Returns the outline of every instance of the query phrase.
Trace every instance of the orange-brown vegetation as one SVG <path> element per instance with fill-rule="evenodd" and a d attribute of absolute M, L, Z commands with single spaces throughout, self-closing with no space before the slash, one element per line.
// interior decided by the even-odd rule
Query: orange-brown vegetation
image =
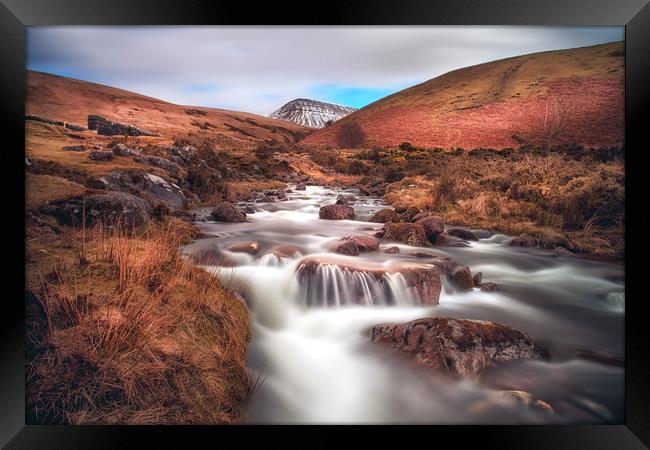
<path fill-rule="evenodd" d="M 306 137 L 302 142 L 311 145 L 327 145 L 341 147 L 358 147 L 360 142 L 351 143 L 349 138 L 362 136 L 364 146 L 396 146 L 405 140 L 422 147 L 504 148 L 522 145 L 551 146 L 574 143 L 589 147 L 622 146 L 624 139 L 624 46 L 622 41 L 588 47 L 523 55 L 456 70 L 386 97 Z"/>
<path fill-rule="evenodd" d="M 32 225 L 27 227 L 26 264 L 27 271 L 26 288 L 26 415 L 28 423 L 113 424 L 200 424 L 233 423 L 241 420 L 243 405 L 254 389 L 244 364 L 249 333 L 246 306 L 240 298 L 220 285 L 213 276 L 192 266 L 180 256 L 178 246 L 197 235 L 191 225 L 173 221 L 162 224 L 151 223 L 146 229 L 129 231 L 117 229 L 57 229 Z"/>

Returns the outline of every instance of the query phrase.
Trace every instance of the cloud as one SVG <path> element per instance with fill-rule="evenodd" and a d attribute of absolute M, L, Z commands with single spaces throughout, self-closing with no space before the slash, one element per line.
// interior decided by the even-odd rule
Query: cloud
<path fill-rule="evenodd" d="M 624 39 L 623 27 L 492 27 L 452 26 L 409 27 L 217 27 L 208 26 L 182 27 L 96 27 L 56 26 L 58 27 L 28 27 L 28 68 L 115 86 L 180 104 L 211 106 L 267 114 L 293 98 L 323 95 L 319 99 L 362 106 L 383 96 L 458 68 L 531 52 L 590 45 Z"/>

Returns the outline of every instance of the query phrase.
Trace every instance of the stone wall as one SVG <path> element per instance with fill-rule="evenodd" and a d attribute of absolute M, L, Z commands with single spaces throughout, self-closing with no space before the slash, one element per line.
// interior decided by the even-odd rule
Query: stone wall
<path fill-rule="evenodd" d="M 77 125 L 71 124 L 67 122 L 63 121 L 58 121 L 35 115 L 25 115 L 25 119 L 27 120 L 40 122 L 52 125 L 61 126 L 76 131 L 86 131 L 87 128 Z"/>
<path fill-rule="evenodd" d="M 159 134 L 142 129 L 129 124 L 122 123 L 111 121 L 97 115 L 88 115 L 88 129 L 97 131 L 97 134 L 111 136 L 115 135 L 134 136 L 159 136 Z"/>

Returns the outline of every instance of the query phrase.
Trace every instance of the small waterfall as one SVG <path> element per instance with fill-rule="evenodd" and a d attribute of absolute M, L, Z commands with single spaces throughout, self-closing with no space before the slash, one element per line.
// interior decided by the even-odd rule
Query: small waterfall
<path fill-rule="evenodd" d="M 375 271 L 366 271 L 354 270 L 334 264 L 320 264 L 306 272 L 298 272 L 299 292 L 299 303 L 307 306 L 328 307 L 337 307 L 349 305 L 382 306 L 396 305 L 401 306 L 416 305 L 422 302 L 408 285 L 404 276 L 399 273 L 379 273 Z"/>

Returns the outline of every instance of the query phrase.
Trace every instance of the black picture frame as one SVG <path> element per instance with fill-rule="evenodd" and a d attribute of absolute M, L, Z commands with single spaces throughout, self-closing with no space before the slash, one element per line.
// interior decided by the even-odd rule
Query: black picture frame
<path fill-rule="evenodd" d="M 629 263 L 644 256 L 647 245 L 647 215 L 643 206 L 632 208 L 632 202 L 644 202 L 642 178 L 646 121 L 650 100 L 650 7 L 647 0 L 574 0 L 570 1 L 506 0 L 416 0 L 357 2 L 332 1 L 310 4 L 161 0 L 154 1 L 98 0 L 0 0 L 0 51 L 3 59 L 0 68 L 0 100 L 3 158 L 11 168 L 3 173 L 4 203 L 12 204 L 4 218 L 9 255 L 5 256 L 8 286 L 2 291 L 0 338 L 0 445 L 7 449 L 40 448 L 111 448 L 136 445 L 136 440 L 148 446 L 177 447 L 201 438 L 210 446 L 224 446 L 255 438 L 268 445 L 271 439 L 282 439 L 283 446 L 337 446 L 343 442 L 340 433 L 358 432 L 365 448 L 372 445 L 407 445 L 417 438 L 440 446 L 447 441 L 461 447 L 466 444 L 503 448 L 554 448 L 627 449 L 646 448 L 650 443 L 648 328 L 642 306 L 646 300 L 642 292 L 642 266 Z M 197 427 L 25 426 L 24 313 L 24 268 L 19 261 L 24 255 L 24 224 L 18 219 L 24 210 L 24 197 L 17 194 L 19 186 L 24 187 L 24 174 L 20 149 L 24 149 L 24 122 L 26 25 L 136 25 L 265 24 L 269 23 L 311 25 L 381 25 L 388 24 L 441 25 L 624 25 L 626 40 L 626 241 L 633 245 L 626 245 L 626 413 L 624 425 L 567 426 L 383 426 L 362 427 L 272 426 Z M 8 275 L 8 266 L 13 266 L 14 274 Z"/>

